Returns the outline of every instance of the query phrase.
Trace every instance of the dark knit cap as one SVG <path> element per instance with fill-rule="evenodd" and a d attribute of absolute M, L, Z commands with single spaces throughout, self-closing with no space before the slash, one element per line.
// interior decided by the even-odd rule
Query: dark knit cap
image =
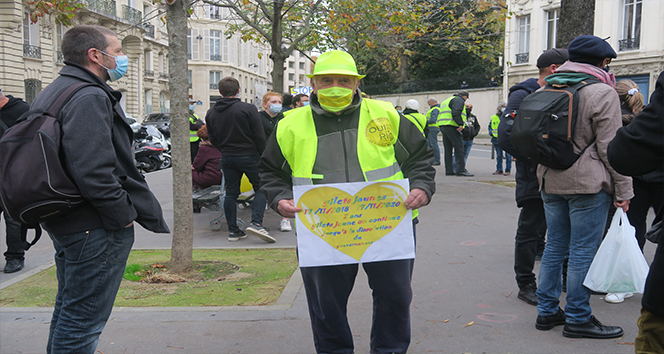
<path fill-rule="evenodd" d="M 569 56 L 569 60 L 576 62 L 591 63 L 598 63 L 606 58 L 615 58 L 618 56 L 609 43 L 598 37 L 590 35 L 582 35 L 575 38 L 568 46 Z"/>
<path fill-rule="evenodd" d="M 466 91 L 459 91 L 457 95 L 460 96 L 469 97 L 469 93 Z"/>
<path fill-rule="evenodd" d="M 554 48 L 546 51 L 539 56 L 537 60 L 537 68 L 543 68 L 548 67 L 551 65 L 561 65 L 566 62 L 569 58 L 568 49 L 563 49 Z"/>

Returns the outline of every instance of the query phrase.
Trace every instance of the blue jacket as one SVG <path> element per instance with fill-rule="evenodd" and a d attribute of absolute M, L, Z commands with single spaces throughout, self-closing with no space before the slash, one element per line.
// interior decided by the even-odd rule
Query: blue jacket
<path fill-rule="evenodd" d="M 511 130 L 513 122 L 512 112 L 515 114 L 524 98 L 541 87 L 535 78 L 531 78 L 511 87 L 508 101 L 504 115 L 501 116 L 501 120 L 498 129 L 498 143 L 501 148 L 517 159 L 516 185 L 516 201 L 518 206 L 521 207 L 524 200 L 533 199 L 541 198 L 536 171 L 537 165 L 532 163 L 515 149 L 510 140 Z"/>

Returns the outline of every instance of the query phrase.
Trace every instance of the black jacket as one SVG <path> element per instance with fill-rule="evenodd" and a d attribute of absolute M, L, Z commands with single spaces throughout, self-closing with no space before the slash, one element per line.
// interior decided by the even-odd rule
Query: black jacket
<path fill-rule="evenodd" d="M 210 142 L 221 151 L 223 156 L 245 156 L 261 154 L 265 148 L 265 134 L 263 124 L 255 106 L 247 103 L 241 102 L 239 98 L 219 98 L 212 108 L 208 110 L 205 119 L 207 125 Z"/>
<path fill-rule="evenodd" d="M 353 103 L 340 116 L 324 111 L 320 106 L 314 93 L 310 98 L 311 105 L 297 109 L 311 109 L 318 139 L 330 148 L 318 150 L 313 172 L 324 176 L 323 180 L 315 180 L 314 184 L 356 182 L 365 181 L 356 153 L 360 108 L 363 100 L 359 92 L 354 96 Z M 430 200 L 435 191 L 435 170 L 433 166 L 433 154 L 419 129 L 408 119 L 401 115 L 397 144 L 394 145 L 395 155 L 404 177 L 409 179 L 411 189 L 418 188 L 425 191 Z M 260 164 L 261 191 L 266 194 L 270 207 L 277 211 L 278 200 L 293 198 L 292 187 L 292 170 L 282 153 L 275 134 L 271 134 Z"/>
<path fill-rule="evenodd" d="M 463 140 L 469 141 L 474 139 L 479 133 L 481 129 L 481 126 L 477 119 L 477 117 L 469 112 L 467 112 L 467 117 L 465 126 L 462 132 L 463 136 Z"/>
<path fill-rule="evenodd" d="M 449 102 L 449 106 L 451 110 L 452 118 L 457 124 L 459 126 L 463 126 L 464 123 L 462 117 L 462 113 L 465 107 L 465 101 L 462 97 L 455 94 L 453 99 Z"/>
<path fill-rule="evenodd" d="M 45 230 L 58 234 L 69 234 L 99 228 L 110 230 L 118 230 L 135 221 L 147 229 L 158 233 L 168 233 L 169 229 L 163 217 L 160 204 L 150 190 L 146 182 L 135 166 L 132 144 L 133 134 L 120 105 L 121 93 L 114 90 L 96 75 L 85 68 L 73 63 L 65 62 L 66 66 L 60 72 L 60 76 L 44 89 L 33 102 L 31 108 L 47 109 L 67 87 L 80 82 L 90 82 L 98 85 L 85 87 L 72 96 L 62 109 L 59 118 L 62 124 L 62 147 L 67 169 L 88 204 L 63 217 L 43 224 Z"/>
<path fill-rule="evenodd" d="M 530 199 L 541 199 L 536 171 L 537 165 L 532 163 L 515 149 L 510 140 L 511 131 L 513 122 L 513 114 L 515 114 L 524 98 L 541 87 L 540 86 L 537 79 L 532 78 L 524 81 L 511 87 L 505 113 L 500 118 L 500 123 L 498 129 L 498 143 L 501 148 L 517 159 L 516 170 L 516 186 L 515 197 L 518 207 L 522 206 L 523 201 Z"/>
<path fill-rule="evenodd" d="M 10 127 L 14 125 L 19 117 L 30 109 L 30 106 L 26 102 L 19 98 L 16 98 L 10 95 L 6 95 L 8 101 L 0 110 L 0 118 L 7 127 Z M 4 129 L 0 124 L 0 136 L 4 133 Z"/>
<path fill-rule="evenodd" d="M 285 110 L 272 117 L 265 111 L 260 111 L 259 113 L 263 126 L 266 140 L 268 139 L 272 133 L 278 121 L 284 117 L 283 114 L 286 110 Z"/>
<path fill-rule="evenodd" d="M 661 72 L 657 81 L 655 90 L 650 99 L 650 103 L 640 114 L 636 116 L 630 124 L 618 130 L 615 137 L 608 146 L 607 153 L 610 164 L 617 172 L 625 175 L 636 176 L 664 168 L 664 72 Z M 658 247 L 648 275 L 642 300 L 642 306 L 648 311 L 660 317 L 664 317 L 664 259 L 664 242 L 660 242 Z M 663 207 L 656 217 L 655 222 L 662 220 L 664 212 Z"/>

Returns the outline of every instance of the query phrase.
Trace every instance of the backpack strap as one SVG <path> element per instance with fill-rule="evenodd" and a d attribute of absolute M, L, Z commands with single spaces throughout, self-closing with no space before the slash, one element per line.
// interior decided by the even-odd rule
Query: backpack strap
<path fill-rule="evenodd" d="M 20 232 L 21 247 L 26 251 L 32 246 L 41 238 L 42 230 L 39 224 L 30 225 L 22 224 L 21 223 Z M 30 243 L 27 239 L 27 232 L 32 228 L 35 232 L 35 236 L 34 238 Z"/>
<path fill-rule="evenodd" d="M 50 115 L 57 118 L 60 111 L 62 107 L 71 97 L 75 93 L 82 88 L 88 86 L 100 86 L 95 84 L 87 82 L 79 82 L 69 87 L 63 92 L 60 95 L 52 105 L 48 108 L 46 112 Z"/>

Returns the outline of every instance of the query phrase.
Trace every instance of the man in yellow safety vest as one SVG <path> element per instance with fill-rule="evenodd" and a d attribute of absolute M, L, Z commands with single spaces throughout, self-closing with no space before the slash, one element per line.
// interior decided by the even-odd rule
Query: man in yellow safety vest
<path fill-rule="evenodd" d="M 462 91 L 450 97 L 441 103 L 440 113 L 438 115 L 437 123 L 443 135 L 445 170 L 445 175 L 454 175 L 468 177 L 474 176 L 466 170 L 464 158 L 465 153 L 464 151 L 462 131 L 465 125 L 466 117 L 465 101 L 468 99 L 469 95 L 467 91 Z M 454 155 L 454 163 L 453 160 L 453 153 Z"/>
<path fill-rule="evenodd" d="M 435 189 L 435 170 L 432 166 L 432 153 L 418 127 L 395 110 L 390 103 L 362 97 L 358 82 L 365 76 L 358 74 L 354 59 L 346 52 L 334 50 L 322 54 L 317 60 L 312 75 L 310 105 L 295 109 L 278 123 L 274 134 L 269 138 L 260 166 L 261 190 L 267 195 L 270 206 L 284 217 L 294 218 L 301 209 L 294 205 L 292 188 L 294 184 L 319 184 L 390 180 L 408 178 L 411 190 L 404 203 L 407 208 L 414 209 L 427 205 Z M 358 263 L 330 266 L 301 268 L 317 353 L 353 353 L 353 337 L 344 311 L 358 271 Z M 362 263 L 373 291 L 374 311 L 370 353 L 394 352 L 406 353 L 410 342 L 410 305 L 412 298 L 411 282 L 414 259 Z M 374 132 L 378 123 L 381 128 L 379 133 Z M 418 221 L 414 217 L 413 228 Z"/>
<path fill-rule="evenodd" d="M 198 151 L 200 138 L 198 137 L 197 132 L 205 123 L 194 113 L 195 107 L 197 101 L 190 98 L 189 101 L 189 115 L 190 127 L 189 136 L 190 142 L 191 162 L 193 165 L 193 161 Z"/>

